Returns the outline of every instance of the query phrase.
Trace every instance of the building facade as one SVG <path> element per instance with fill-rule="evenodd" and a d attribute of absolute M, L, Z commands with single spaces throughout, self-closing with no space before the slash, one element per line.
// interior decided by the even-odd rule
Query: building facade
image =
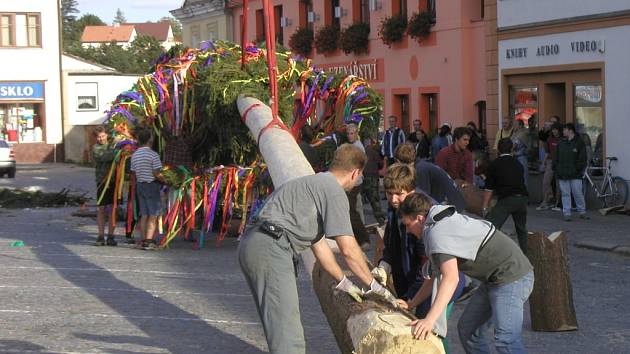
<path fill-rule="evenodd" d="M 132 88 L 139 78 L 139 75 L 128 75 L 122 74 L 111 68 L 96 64 L 65 53 L 62 57 L 62 76 L 64 103 L 63 107 L 64 117 L 64 153 L 65 161 L 84 162 L 89 162 L 89 153 L 91 146 L 94 142 L 92 131 L 95 126 L 102 124 L 106 116 L 105 112 L 111 107 L 111 103 L 119 94 Z"/>
<path fill-rule="evenodd" d="M 194 47 L 198 47 L 201 42 L 209 40 L 223 40 L 234 41 L 233 32 L 234 21 L 231 9 L 226 4 L 226 0 L 185 0 L 180 8 L 169 11 L 182 25 L 182 42 L 185 46 Z"/>
<path fill-rule="evenodd" d="M 580 133 L 586 134 L 585 141 L 590 141 L 593 156 L 615 156 L 620 159 L 614 167 L 615 173 L 626 179 L 630 178 L 630 151 L 625 146 L 630 123 L 626 116 L 630 110 L 630 100 L 624 98 L 625 87 L 630 80 L 630 71 L 627 64 L 630 56 L 630 3 L 626 0 L 612 0 L 604 2 L 595 2 L 584 0 L 568 0 L 548 1 L 542 0 L 520 1 L 506 0 L 497 2 L 498 76 L 498 104 L 495 123 L 503 116 L 526 120 L 531 127 L 539 126 L 553 115 L 559 116 L 561 122 L 573 122 Z"/>
<path fill-rule="evenodd" d="M 313 49 L 311 56 L 315 65 L 333 71 L 363 76 L 383 97 L 385 116 L 394 115 L 399 118 L 399 124 L 407 131 L 411 130 L 414 119 L 420 119 L 424 130 L 434 130 L 445 122 L 458 127 L 472 121 L 479 126 L 485 126 L 486 73 L 486 38 L 484 32 L 484 2 L 480 0 L 458 0 L 446 1 L 424 0 L 404 0 L 386 1 L 354 0 L 290 1 L 275 0 L 274 5 L 276 41 L 287 48 L 292 35 L 299 27 L 311 27 L 316 34 L 322 27 L 334 25 L 339 31 L 357 22 L 368 23 L 370 29 L 368 49 L 366 55 L 346 54 L 340 50 L 327 53 L 320 53 Z M 398 14 L 409 18 L 416 12 L 429 11 L 434 22 L 428 38 L 418 41 L 405 34 L 401 41 L 388 46 L 378 37 L 382 20 Z M 250 1 L 250 10 L 248 14 L 248 40 L 255 41 L 264 37 L 262 1 Z M 232 6 L 234 38 L 240 38 L 242 22 L 242 7 L 236 4 Z"/>
<path fill-rule="evenodd" d="M 0 1 L 0 66 L 5 69 L 0 72 L 0 135 L 14 145 L 17 162 L 63 161 L 63 141 L 62 114 L 60 31 L 60 9 L 57 1 L 22 0 L 18 2 L 10 1 Z"/>

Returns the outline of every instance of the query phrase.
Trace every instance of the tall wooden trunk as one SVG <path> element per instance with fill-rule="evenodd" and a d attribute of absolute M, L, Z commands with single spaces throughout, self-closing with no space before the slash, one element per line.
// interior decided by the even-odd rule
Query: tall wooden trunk
<path fill-rule="evenodd" d="M 570 331 L 578 328 L 574 306 L 568 261 L 567 239 L 564 232 L 559 231 L 548 236 L 543 233 L 529 233 L 528 242 L 528 256 L 534 268 L 535 281 L 533 290 L 529 300 L 532 329 L 536 331 Z"/>

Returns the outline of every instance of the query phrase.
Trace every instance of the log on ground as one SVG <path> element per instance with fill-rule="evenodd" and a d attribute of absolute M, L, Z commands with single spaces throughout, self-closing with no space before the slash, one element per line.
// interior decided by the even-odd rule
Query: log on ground
<path fill-rule="evenodd" d="M 345 354 L 355 353 L 360 354 L 410 354 L 414 353 L 443 354 L 444 350 L 440 339 L 432 334 L 427 340 L 416 340 L 411 335 L 411 330 L 408 324 L 411 320 L 409 316 L 400 311 L 393 308 L 388 304 L 379 300 L 378 296 L 368 296 L 363 303 L 358 303 L 345 293 L 334 290 L 335 280 L 331 277 L 316 263 L 313 270 L 313 286 L 323 311 L 327 318 L 341 352 Z"/>
<path fill-rule="evenodd" d="M 535 281 L 533 290 L 529 300 L 532 328 L 536 331 L 565 331 L 576 330 L 578 327 L 572 294 L 572 288 L 568 263 L 567 241 L 564 232 L 555 232 L 548 236 L 543 233 L 529 233 L 528 242 L 528 256 L 534 268 Z"/>

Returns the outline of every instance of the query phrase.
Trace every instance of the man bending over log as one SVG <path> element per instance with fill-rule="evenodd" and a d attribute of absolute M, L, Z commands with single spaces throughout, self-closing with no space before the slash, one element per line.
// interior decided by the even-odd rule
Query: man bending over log
<path fill-rule="evenodd" d="M 500 353 L 525 353 L 521 337 L 523 317 L 523 307 L 533 288 L 534 277 L 531 264 L 516 243 L 487 221 L 471 218 L 456 212 L 453 206 L 433 205 L 429 197 L 421 193 L 415 193 L 407 197 L 400 207 L 401 219 L 407 231 L 416 237 L 424 239 L 426 253 L 430 258 L 430 265 L 434 272 L 430 277 L 438 280 L 431 308 L 425 318 L 411 322 L 413 335 L 417 338 L 424 338 L 431 332 L 446 336 L 445 310 L 457 286 L 459 270 L 482 283 L 479 288 L 472 296 L 458 323 L 458 330 L 461 343 L 467 353 L 491 353 L 489 346 L 490 340 L 483 331 L 489 327 L 484 324 L 493 324 L 496 351 Z M 431 295 L 432 282 L 425 281 L 414 298 L 406 303 L 401 302 L 402 306 L 411 308 L 419 304 Z"/>
<path fill-rule="evenodd" d="M 310 248 L 322 267 L 338 282 L 337 289 L 346 292 L 360 303 L 363 291 L 346 278 L 324 236 L 335 240 L 350 270 L 376 294 L 395 304 L 394 296 L 372 277 L 364 256 L 353 235 L 349 215 L 349 205 L 345 192 L 353 188 L 360 177 L 366 162 L 365 154 L 355 146 L 344 144 L 337 151 L 328 171 L 291 180 L 281 186 L 273 192 L 261 210 L 255 224 L 247 230 L 242 239 L 238 249 L 239 262 L 257 306 L 270 352 L 277 354 L 298 354 L 305 353 L 304 333 L 300 318 L 295 266 L 298 254 Z"/>

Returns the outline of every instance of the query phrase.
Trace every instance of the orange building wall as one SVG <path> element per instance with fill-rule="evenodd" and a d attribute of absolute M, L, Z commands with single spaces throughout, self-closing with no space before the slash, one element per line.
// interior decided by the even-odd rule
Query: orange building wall
<path fill-rule="evenodd" d="M 313 62 L 324 67 L 334 65 L 347 65 L 354 61 L 365 62 L 377 60 L 378 79 L 370 82 L 371 86 L 384 94 L 384 116 L 394 114 L 398 110 L 395 105 L 394 94 L 409 94 L 409 130 L 414 119 L 422 118 L 424 128 L 428 129 L 427 107 L 423 107 L 421 93 L 438 93 L 438 125 L 447 121 L 454 126 L 464 125 L 470 120 L 477 122 L 477 111 L 476 102 L 486 100 L 486 68 L 484 22 L 479 19 L 480 0 L 468 0 L 436 1 L 436 23 L 429 38 L 420 43 L 405 35 L 403 42 L 388 48 L 378 36 L 381 19 L 392 14 L 394 2 L 381 0 L 382 8 L 370 13 L 370 49 L 368 54 L 359 56 L 352 54 L 346 55 L 340 50 L 332 54 L 320 54 L 313 50 Z M 275 0 L 273 4 L 283 6 L 284 16 L 290 19 L 291 25 L 284 28 L 284 45 L 288 47 L 288 43 L 292 33 L 299 28 L 299 0 Z M 256 33 L 256 10 L 262 8 L 262 1 L 250 1 L 250 9 L 248 21 L 248 38 L 254 41 Z M 346 14 L 341 19 L 341 29 L 349 26 L 357 16 L 353 13 L 353 0 L 340 0 L 340 5 Z M 325 24 L 325 8 L 326 0 L 313 0 L 313 11 L 320 17 L 314 24 L 315 32 Z M 409 17 L 423 6 L 426 0 L 407 0 L 407 12 Z M 235 24 L 235 38 L 240 38 L 241 28 Z M 239 18 L 242 8 L 234 8 L 234 17 Z"/>

